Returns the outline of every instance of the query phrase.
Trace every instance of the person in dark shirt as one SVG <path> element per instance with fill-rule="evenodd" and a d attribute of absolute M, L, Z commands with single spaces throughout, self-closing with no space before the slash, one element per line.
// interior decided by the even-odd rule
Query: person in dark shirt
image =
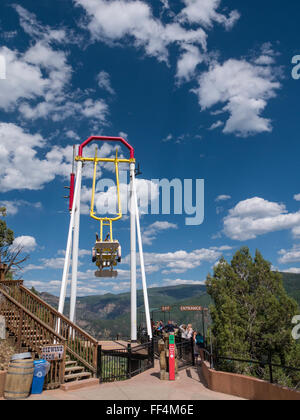
<path fill-rule="evenodd" d="M 174 325 L 173 325 L 172 321 L 168 321 L 168 323 L 165 327 L 164 329 L 166 333 L 174 333 L 175 329 Z"/>

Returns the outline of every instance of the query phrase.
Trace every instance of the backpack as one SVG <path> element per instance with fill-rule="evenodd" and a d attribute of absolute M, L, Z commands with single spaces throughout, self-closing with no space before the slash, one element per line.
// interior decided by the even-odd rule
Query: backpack
<path fill-rule="evenodd" d="M 202 335 L 197 335 L 196 338 L 196 344 L 197 344 L 199 345 L 204 343 L 204 339 Z"/>

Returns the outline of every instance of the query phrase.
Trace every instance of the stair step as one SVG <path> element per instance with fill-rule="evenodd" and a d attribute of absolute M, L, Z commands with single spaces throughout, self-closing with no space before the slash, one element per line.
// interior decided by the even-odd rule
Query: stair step
<path fill-rule="evenodd" d="M 67 360 L 65 363 L 65 366 L 74 366 L 75 365 L 76 367 L 77 363 L 76 361 Z"/>
<path fill-rule="evenodd" d="M 78 366 L 74 366 L 72 367 L 68 367 L 65 369 L 65 373 L 68 374 L 72 372 L 76 373 L 75 372 L 81 373 L 79 372 L 84 372 L 84 367 Z"/>
<path fill-rule="evenodd" d="M 74 380 L 79 380 L 85 378 L 90 378 L 92 376 L 90 372 L 82 372 L 80 373 L 73 374 L 67 375 L 64 377 L 65 381 Z"/>
<path fill-rule="evenodd" d="M 95 387 L 99 386 L 99 379 L 93 378 L 88 378 L 90 379 L 85 379 L 78 381 L 63 383 L 60 389 L 65 392 L 79 390 L 84 389 L 90 387 Z"/>

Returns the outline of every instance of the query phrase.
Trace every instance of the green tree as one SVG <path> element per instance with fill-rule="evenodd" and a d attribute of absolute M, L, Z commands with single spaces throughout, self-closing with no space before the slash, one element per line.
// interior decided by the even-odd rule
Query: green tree
<path fill-rule="evenodd" d="M 13 273 L 20 269 L 23 263 L 28 259 L 28 255 L 22 257 L 23 250 L 22 246 L 13 246 L 14 240 L 14 233 L 7 225 L 4 219 L 6 216 L 6 207 L 0 207 L 0 216 L 3 218 L 0 218 L 0 263 L 7 265 L 5 275 L 7 279 L 12 279 Z"/>
<path fill-rule="evenodd" d="M 298 311 L 298 304 L 288 296 L 283 286 L 281 274 L 272 271 L 271 264 L 264 259 L 259 251 L 256 251 L 255 258 L 253 259 L 248 248 L 243 246 L 234 256 L 230 264 L 223 258 L 215 268 L 213 276 L 208 275 L 206 284 L 208 292 L 214 302 L 214 306 L 210 308 L 213 322 L 213 333 L 216 340 L 216 345 L 221 356 L 245 359 L 260 360 L 267 357 L 271 354 L 273 362 L 281 365 L 288 364 L 298 366 L 291 361 L 298 358 L 297 346 L 291 335 L 292 327 L 291 321 Z M 224 363 L 223 368 L 241 373 L 255 374 L 258 369 L 243 363 Z M 283 375 L 281 368 L 277 373 L 278 377 Z M 290 385 L 289 381 L 285 381 L 285 385 Z"/>
<path fill-rule="evenodd" d="M 6 222 L 2 219 L 0 219 L 0 258 L 4 260 L 5 259 L 8 252 L 9 247 L 13 244 L 14 238 L 14 232 L 10 229 L 7 226 Z M 0 216 L 5 217 L 6 217 L 6 208 L 4 207 L 0 207 Z"/>

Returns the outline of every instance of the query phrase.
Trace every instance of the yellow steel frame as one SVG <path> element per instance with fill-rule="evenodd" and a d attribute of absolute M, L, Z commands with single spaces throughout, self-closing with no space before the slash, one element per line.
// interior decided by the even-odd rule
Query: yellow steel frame
<path fill-rule="evenodd" d="M 94 162 L 94 169 L 92 191 L 91 208 L 90 213 L 90 217 L 95 220 L 100 221 L 100 241 L 103 242 L 103 230 L 104 226 L 108 226 L 110 231 L 110 241 L 113 242 L 113 236 L 112 223 L 121 219 L 123 215 L 122 214 L 122 209 L 120 195 L 119 170 L 119 163 L 131 163 L 136 161 L 133 159 L 118 159 L 118 150 L 116 151 L 116 155 L 115 159 L 109 158 L 98 158 L 98 148 L 96 148 L 95 154 L 95 158 L 86 158 L 77 156 L 75 161 L 90 162 Z M 100 162 L 107 163 L 114 163 L 116 172 L 117 191 L 118 205 L 118 209 L 117 216 L 112 218 L 104 217 L 97 217 L 94 210 L 95 208 L 95 193 L 96 187 L 97 167 Z"/>

